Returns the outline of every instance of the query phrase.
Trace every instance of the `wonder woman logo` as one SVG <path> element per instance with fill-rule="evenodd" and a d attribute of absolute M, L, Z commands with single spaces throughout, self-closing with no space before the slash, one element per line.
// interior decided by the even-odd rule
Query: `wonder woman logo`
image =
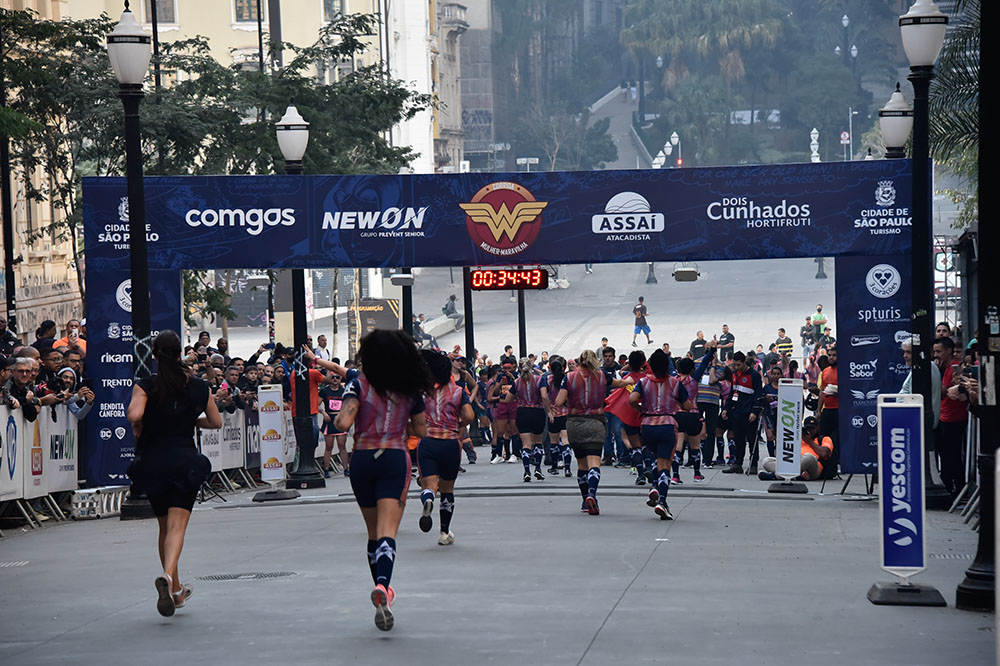
<path fill-rule="evenodd" d="M 549 203 L 536 201 L 532 194 L 521 186 L 510 182 L 496 182 L 484 187 L 477 192 L 470 203 L 458 204 L 466 213 L 467 231 L 480 248 L 493 254 L 505 256 L 516 254 L 528 247 L 537 237 L 541 224 L 541 213 Z"/>

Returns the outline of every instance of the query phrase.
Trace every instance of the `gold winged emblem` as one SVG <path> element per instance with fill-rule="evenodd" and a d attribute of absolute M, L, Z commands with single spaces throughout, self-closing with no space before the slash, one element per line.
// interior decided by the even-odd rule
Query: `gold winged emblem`
<path fill-rule="evenodd" d="M 461 203 L 460 206 L 475 223 L 484 224 L 490 229 L 495 241 L 499 242 L 502 235 L 506 234 L 509 240 L 513 240 L 523 224 L 533 222 L 548 204 L 548 202 L 530 201 L 523 201 L 516 204 L 512 210 L 508 208 L 506 202 L 502 203 L 498 211 L 491 204 L 483 202 L 473 203 Z"/>

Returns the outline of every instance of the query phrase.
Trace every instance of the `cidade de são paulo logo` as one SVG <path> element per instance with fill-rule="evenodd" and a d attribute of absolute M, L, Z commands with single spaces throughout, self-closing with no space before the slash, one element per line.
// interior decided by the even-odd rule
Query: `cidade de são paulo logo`
<path fill-rule="evenodd" d="M 665 218 L 663 214 L 651 212 L 648 200 L 640 194 L 633 192 L 622 192 L 615 195 L 607 202 L 604 214 L 592 216 L 592 232 L 598 234 L 607 234 L 606 239 L 610 241 L 621 240 L 650 240 L 649 233 L 657 233 L 665 230 Z"/>
<path fill-rule="evenodd" d="M 528 247 L 537 239 L 542 223 L 541 213 L 548 206 L 548 202 L 540 202 L 525 188 L 513 182 L 500 181 L 489 184 L 479 190 L 469 203 L 458 204 L 466 213 L 466 230 L 480 249 L 499 256 L 515 255 Z"/>
<path fill-rule="evenodd" d="M 129 206 L 127 197 L 121 197 L 118 207 L 119 222 L 106 224 L 101 229 L 98 235 L 98 243 L 109 243 L 117 250 L 128 250 L 130 233 L 129 224 Z M 150 225 L 146 223 L 146 233 L 147 243 L 156 243 L 159 239 L 158 233 L 150 231 Z"/>
<path fill-rule="evenodd" d="M 894 266 L 887 264 L 878 264 L 870 269 L 866 277 L 866 285 L 870 293 L 878 298 L 888 298 L 894 295 L 899 291 L 901 284 L 901 277 L 898 270 Z"/>
<path fill-rule="evenodd" d="M 266 226 L 293 226 L 296 220 L 294 208 L 256 208 L 252 209 L 211 209 L 207 210 L 189 209 L 185 215 L 185 222 L 192 227 L 238 226 L 243 228 L 251 235 L 255 236 L 260 234 Z"/>
<path fill-rule="evenodd" d="M 777 203 L 773 202 L 759 203 L 748 197 L 729 197 L 710 203 L 705 210 L 709 219 L 716 221 L 720 220 L 745 222 L 746 228 L 765 228 L 804 227 L 811 226 L 811 205 L 807 203 L 800 204 L 790 203 L 784 199 Z"/>
<path fill-rule="evenodd" d="M 854 220 L 854 229 L 869 229 L 871 235 L 900 234 L 903 228 L 912 227 L 912 216 L 908 207 L 895 207 L 896 197 L 896 191 L 892 180 L 878 181 L 874 194 L 874 201 L 877 208 L 862 210 L 861 217 Z"/>
<path fill-rule="evenodd" d="M 360 237 L 421 237 L 425 235 L 422 229 L 428 206 L 416 208 L 408 207 L 404 208 L 390 207 L 380 210 L 352 211 L 328 211 L 324 213 L 322 230 L 352 231 L 357 230 L 362 232 Z"/>

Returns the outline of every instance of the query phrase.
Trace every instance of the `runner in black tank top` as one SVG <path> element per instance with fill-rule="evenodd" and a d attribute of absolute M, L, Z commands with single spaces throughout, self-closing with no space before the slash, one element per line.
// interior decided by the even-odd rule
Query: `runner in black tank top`
<path fill-rule="evenodd" d="M 134 386 L 127 414 L 135 435 L 137 457 L 127 472 L 136 490 L 146 492 L 158 522 L 159 532 L 158 548 L 163 572 L 154 582 L 158 594 L 157 609 L 162 616 L 172 616 L 176 608 L 184 606 L 194 592 L 190 583 L 180 584 L 178 564 L 186 529 L 198 489 L 211 473 L 211 462 L 196 449 L 194 434 L 196 426 L 206 429 L 221 429 L 222 420 L 207 384 L 202 380 L 189 377 L 181 364 L 181 341 L 174 331 L 162 331 L 153 343 L 153 353 L 158 365 L 158 374 L 138 381 Z"/>

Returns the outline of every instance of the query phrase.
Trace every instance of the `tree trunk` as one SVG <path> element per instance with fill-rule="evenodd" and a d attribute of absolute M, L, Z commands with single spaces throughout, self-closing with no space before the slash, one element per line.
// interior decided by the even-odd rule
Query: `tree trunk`
<path fill-rule="evenodd" d="M 230 269 L 225 270 L 224 287 L 226 295 L 226 307 L 228 307 L 231 301 L 233 271 Z M 228 319 L 224 316 L 220 316 L 220 323 L 222 331 L 222 337 L 229 338 L 229 332 Z"/>
<path fill-rule="evenodd" d="M 332 329 L 331 352 L 333 356 L 338 356 L 338 344 L 339 322 L 337 308 L 338 310 L 339 284 L 339 269 L 335 267 L 333 277 L 333 316 Z"/>

